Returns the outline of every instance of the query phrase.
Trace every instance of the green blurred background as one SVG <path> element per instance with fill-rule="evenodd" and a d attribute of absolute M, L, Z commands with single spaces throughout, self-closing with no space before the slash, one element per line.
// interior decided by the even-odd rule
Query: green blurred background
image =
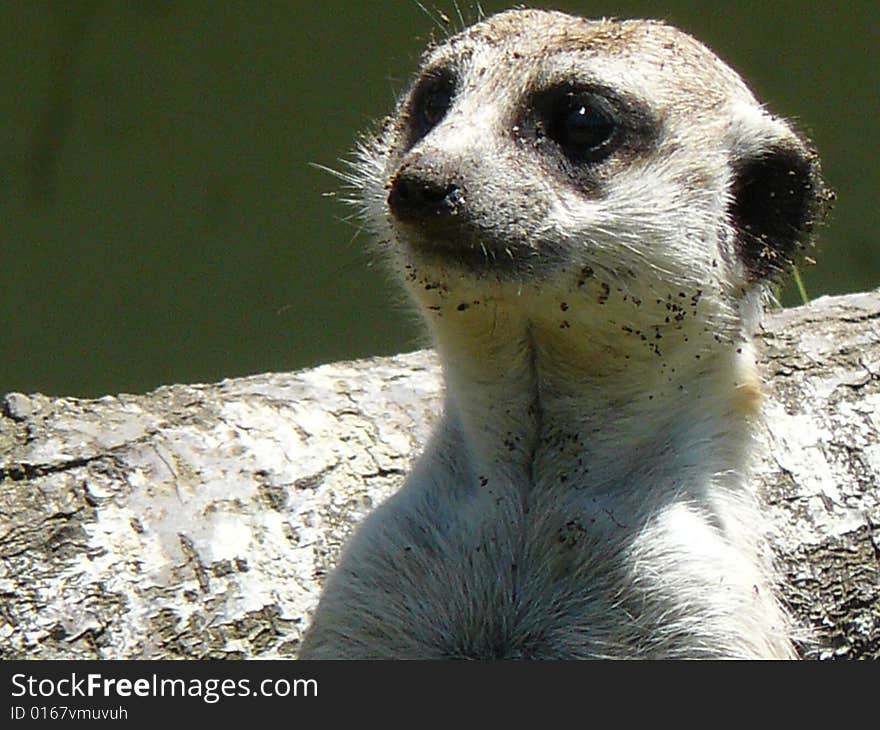
<path fill-rule="evenodd" d="M 201 382 L 269 370 L 289 370 L 332 360 L 407 350 L 425 344 L 415 318 L 341 205 L 328 196 L 337 181 L 308 163 L 337 166 L 359 132 L 393 107 L 434 24 L 415 2 L 234 2 L 142 0 L 2 0 L 0 15 L 0 393 L 14 390 L 83 396 L 144 391 L 169 382 Z M 803 272 L 809 295 L 870 289 L 880 285 L 880 240 L 875 233 L 878 185 L 878 3 L 774 2 L 581 2 L 554 2 L 556 8 L 592 15 L 663 17 L 699 37 L 742 73 L 773 111 L 795 119 L 820 149 L 827 178 L 838 193 L 838 204 L 820 240 L 819 265 Z M 455 18 L 453 0 L 424 1 Z M 486 13 L 510 4 L 483 0 Z M 471 17 L 472 2 L 459 1 Z M 785 303 L 797 301 L 787 289 Z"/>

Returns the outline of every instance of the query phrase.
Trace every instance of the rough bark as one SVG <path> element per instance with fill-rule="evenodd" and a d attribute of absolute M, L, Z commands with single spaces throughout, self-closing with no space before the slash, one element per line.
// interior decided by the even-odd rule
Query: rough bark
<path fill-rule="evenodd" d="M 13 393 L 5 396 L 0 417 L 0 658 L 138 658 L 293 657 L 324 578 L 354 523 L 398 487 L 440 409 L 441 388 L 434 354 L 424 351 L 400 356 L 331 364 L 298 373 L 262 375 L 207 385 L 174 385 L 146 394 L 85 400 Z M 874 293 L 816 300 L 809 306 L 770 314 L 762 338 L 768 398 L 766 425 L 762 433 L 766 454 L 757 473 L 759 493 L 772 519 L 772 541 L 784 578 L 783 593 L 798 617 L 818 638 L 803 650 L 808 657 L 880 657 L 880 332 L 880 290 Z"/>

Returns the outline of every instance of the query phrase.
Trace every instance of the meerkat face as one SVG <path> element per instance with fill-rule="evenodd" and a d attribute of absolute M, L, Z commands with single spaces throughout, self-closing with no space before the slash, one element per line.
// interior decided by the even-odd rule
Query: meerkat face
<path fill-rule="evenodd" d="M 362 146 L 359 183 L 368 216 L 422 304 L 436 310 L 444 306 L 435 292 L 463 291 L 504 296 L 503 292 L 591 291 L 593 301 L 603 304 L 617 292 L 632 301 L 668 302 L 670 297 L 717 292 L 719 301 L 734 301 L 789 264 L 811 224 L 822 190 L 815 157 L 786 123 L 766 113 L 737 74 L 691 36 L 654 21 L 589 21 L 555 12 L 516 9 L 497 15 L 460 33 L 426 54 L 419 74 L 378 136 Z"/>

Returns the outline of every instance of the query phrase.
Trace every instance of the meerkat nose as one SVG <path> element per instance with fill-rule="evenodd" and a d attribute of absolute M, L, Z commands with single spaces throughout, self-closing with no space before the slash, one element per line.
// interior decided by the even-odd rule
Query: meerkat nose
<path fill-rule="evenodd" d="M 434 167 L 415 162 L 403 165 L 389 182 L 388 206 L 392 214 L 400 221 L 417 223 L 437 217 L 455 215 L 460 209 L 464 199 L 462 187 L 457 183 Z"/>

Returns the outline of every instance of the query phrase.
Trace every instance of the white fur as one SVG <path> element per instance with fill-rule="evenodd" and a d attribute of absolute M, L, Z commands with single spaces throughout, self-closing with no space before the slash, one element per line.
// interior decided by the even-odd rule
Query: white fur
<path fill-rule="evenodd" d="M 696 42 L 670 27 L 648 24 L 630 47 L 551 52 L 579 22 L 557 14 L 521 10 L 481 24 L 504 40 L 508 21 L 523 25 L 515 40 L 519 54 L 466 33 L 427 55 L 426 66 L 450 58 L 465 69 L 465 89 L 442 122 L 410 151 L 400 152 L 402 107 L 377 138 L 361 144 L 350 182 L 384 251 L 421 309 L 442 359 L 448 395 L 443 419 L 402 489 L 363 521 L 327 584 L 301 654 L 305 658 L 397 658 L 794 657 L 789 619 L 774 595 L 774 576 L 761 544 L 763 528 L 748 482 L 761 399 L 751 340 L 760 312 L 763 284 L 750 281 L 727 240 L 734 235 L 727 222 L 732 155 L 752 154 L 791 131 L 763 111 L 736 75 Z M 579 74 L 646 100 L 662 115 L 663 134 L 654 153 L 618 170 L 601 197 L 592 200 L 524 162 L 506 131 L 511 101 L 523 93 L 528 75 L 539 79 Z M 525 264 L 513 275 L 473 272 L 415 255 L 387 206 L 388 185 L 406 154 L 441 159 L 466 172 L 471 211 L 512 235 L 526 234 L 536 264 L 549 246 L 565 252 L 565 262 L 547 270 Z M 601 35 L 613 25 L 597 23 L 589 29 Z M 667 60 L 664 39 L 678 45 Z M 701 84 L 708 100 L 696 99 Z"/>

